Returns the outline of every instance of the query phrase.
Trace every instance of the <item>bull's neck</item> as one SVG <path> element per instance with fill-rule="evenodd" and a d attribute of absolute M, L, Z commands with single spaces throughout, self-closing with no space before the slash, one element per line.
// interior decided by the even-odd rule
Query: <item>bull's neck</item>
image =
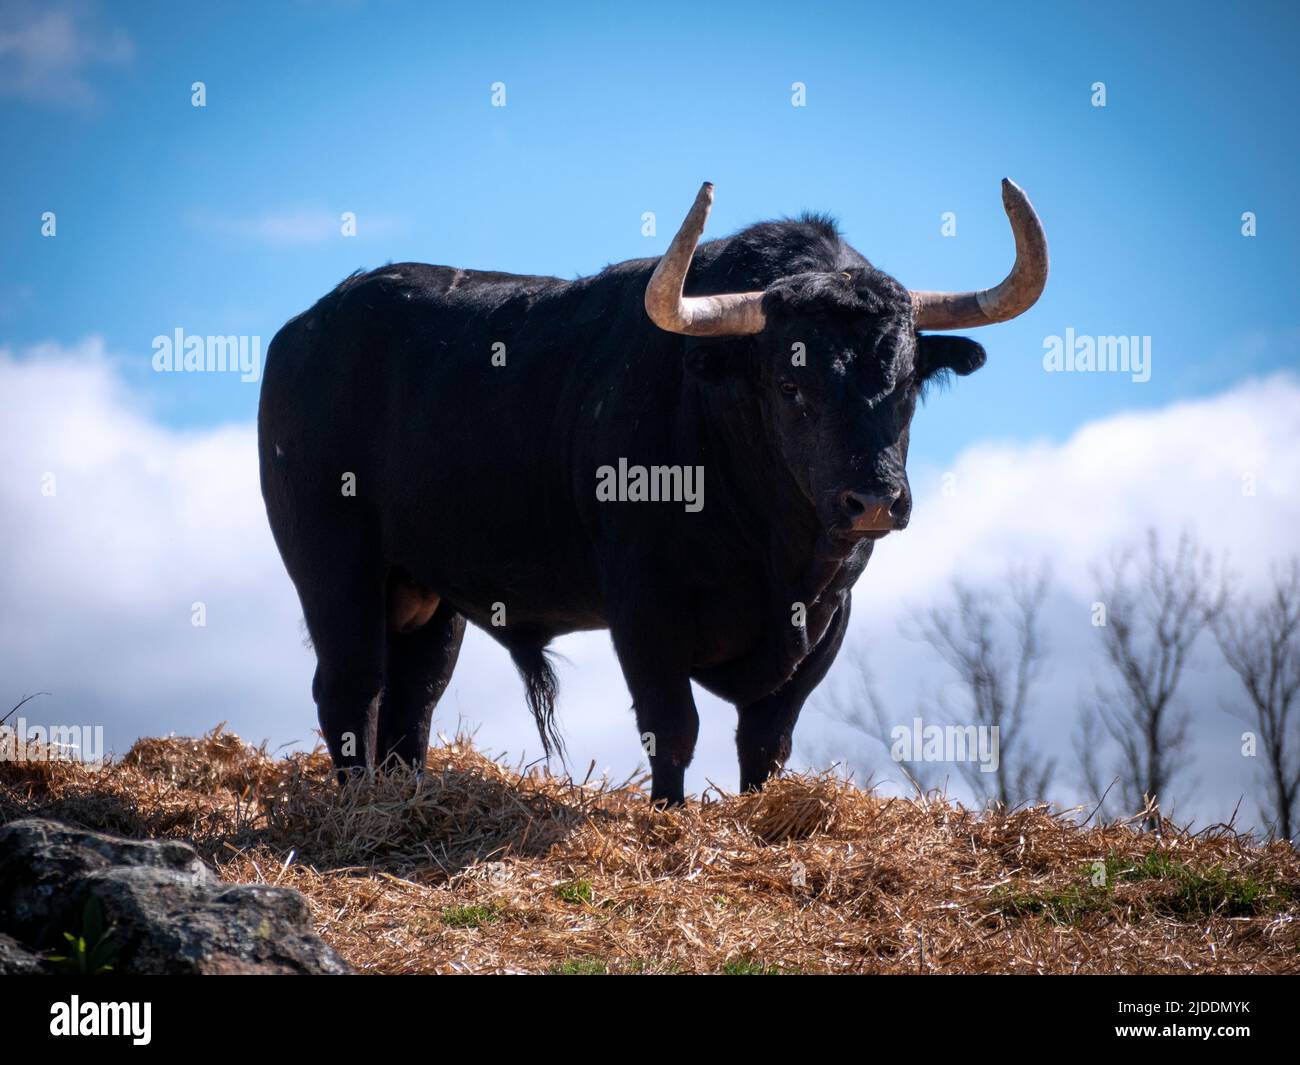
<path fill-rule="evenodd" d="M 824 636 L 842 600 L 842 593 L 855 571 L 844 567 L 845 555 L 834 550 L 818 522 L 815 508 L 803 493 L 777 453 L 757 401 L 749 389 L 736 385 L 721 387 L 692 384 L 683 393 L 695 392 L 694 406 L 702 418 L 700 430 L 709 463 L 727 469 L 727 491 L 720 505 L 728 544 L 744 543 L 762 562 L 765 585 L 761 612 L 766 622 L 762 637 L 743 657 L 726 668 L 754 699 L 783 685 Z M 804 624 L 791 625 L 791 608 L 796 602 L 805 606 Z M 714 499 L 719 494 L 715 476 Z"/>
<path fill-rule="evenodd" d="M 797 484 L 774 447 L 757 400 L 750 387 L 741 383 L 707 384 L 688 378 L 684 405 L 694 413 L 696 431 L 704 442 L 708 465 L 727 472 L 725 477 L 712 476 L 711 492 L 724 496 L 720 502 L 726 516 L 736 527 L 731 531 L 766 556 L 783 583 L 797 580 L 809 564 L 820 529 L 815 509 Z"/>

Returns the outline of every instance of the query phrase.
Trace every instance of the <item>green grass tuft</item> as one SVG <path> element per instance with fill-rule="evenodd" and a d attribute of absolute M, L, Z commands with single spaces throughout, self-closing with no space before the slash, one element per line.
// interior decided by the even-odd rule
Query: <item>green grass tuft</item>
<path fill-rule="evenodd" d="M 992 904 L 1006 914 L 1018 917 L 1040 917 L 1058 924 L 1072 924 L 1089 915 L 1108 912 L 1116 909 L 1115 889 L 1118 884 L 1160 883 L 1168 889 L 1149 899 L 1153 910 L 1186 920 L 1198 920 L 1207 917 L 1250 917 L 1271 913 L 1294 901 L 1297 892 L 1290 886 L 1229 872 L 1220 865 L 1200 867 L 1173 859 L 1166 851 L 1153 850 L 1135 860 L 1110 853 L 1104 861 L 1104 882 L 1094 883 L 1095 867 L 1081 869 L 1079 880 L 1056 889 L 1028 891 L 1005 885 L 992 894 Z"/>
<path fill-rule="evenodd" d="M 604 960 L 597 958 L 580 958 L 562 962 L 552 967 L 547 973 L 554 975 L 607 975 L 608 967 Z"/>
<path fill-rule="evenodd" d="M 557 897 L 566 903 L 586 905 L 591 903 L 593 899 L 593 886 L 590 880 L 579 879 L 558 886 L 555 892 Z"/>
<path fill-rule="evenodd" d="M 477 928 L 500 919 L 502 912 L 501 908 L 495 904 L 451 907 L 442 910 L 441 921 L 443 925 L 454 928 Z"/>

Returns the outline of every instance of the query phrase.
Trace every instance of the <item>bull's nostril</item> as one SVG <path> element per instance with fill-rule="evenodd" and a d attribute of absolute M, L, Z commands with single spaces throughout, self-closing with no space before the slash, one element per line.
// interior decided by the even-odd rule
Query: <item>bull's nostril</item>
<path fill-rule="evenodd" d="M 855 493 L 848 491 L 843 491 L 840 496 L 840 506 L 844 513 L 852 519 L 860 515 L 866 510 L 865 501 Z"/>
<path fill-rule="evenodd" d="M 850 523 L 853 530 L 861 532 L 882 532 L 905 527 L 910 509 L 910 500 L 901 489 L 887 490 L 881 492 L 866 494 L 850 490 L 842 490 L 837 497 L 839 511 Z"/>

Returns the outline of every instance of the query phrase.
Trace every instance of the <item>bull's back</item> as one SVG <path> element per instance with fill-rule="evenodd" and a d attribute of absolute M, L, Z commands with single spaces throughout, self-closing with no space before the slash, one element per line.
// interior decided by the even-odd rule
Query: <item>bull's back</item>
<path fill-rule="evenodd" d="M 546 387 L 541 375 L 527 373 L 527 350 L 516 351 L 512 365 L 499 366 L 497 338 L 517 334 L 538 294 L 565 285 L 556 279 L 525 277 L 404 263 L 349 277 L 310 309 L 284 325 L 268 348 L 259 413 L 260 434 L 268 443 L 308 445 L 324 463 L 349 457 L 373 476 L 412 456 L 425 457 L 428 444 L 467 442 L 483 422 L 503 422 L 522 387 Z"/>
<path fill-rule="evenodd" d="M 564 322 L 547 308 L 564 294 L 564 281 L 402 263 L 348 279 L 308 311 L 284 325 L 268 349 L 258 422 L 264 491 L 273 528 L 309 526 L 313 519 L 353 511 L 374 524 L 388 562 L 434 590 L 466 603 L 512 603 L 525 610 L 552 604 L 571 615 L 592 610 L 594 573 L 581 551 L 574 507 L 564 505 L 571 476 L 562 432 L 566 375 L 551 361 L 562 344 Z"/>

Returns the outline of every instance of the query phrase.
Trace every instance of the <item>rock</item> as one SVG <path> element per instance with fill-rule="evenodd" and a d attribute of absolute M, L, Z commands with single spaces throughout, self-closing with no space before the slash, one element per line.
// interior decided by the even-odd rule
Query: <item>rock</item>
<path fill-rule="evenodd" d="M 342 974 L 350 971 L 346 963 L 313 932 L 306 900 L 295 890 L 259 885 L 232 885 L 221 881 L 186 843 L 127 840 L 46 820 L 16 821 L 0 829 L 0 931 L 16 938 L 13 962 L 0 941 L 0 966 L 21 965 L 24 954 L 41 970 L 31 951 L 65 952 L 64 932 L 83 933 L 83 925 L 94 921 L 111 928 L 111 971 L 124 974 L 196 974 L 219 973 Z"/>
<path fill-rule="evenodd" d="M 6 935 L 0 933 L 0 975 L 36 975 L 46 972 L 40 958 L 24 949 L 17 941 Z"/>
<path fill-rule="evenodd" d="M 172 841 L 132 841 L 47 820 L 30 819 L 12 822 L 0 828 L 0 928 L 27 942 L 58 938 L 76 922 L 68 920 L 73 909 L 69 889 L 92 873 L 113 867 L 149 867 L 174 871 L 196 888 L 217 886 L 221 883 L 188 844 Z"/>

